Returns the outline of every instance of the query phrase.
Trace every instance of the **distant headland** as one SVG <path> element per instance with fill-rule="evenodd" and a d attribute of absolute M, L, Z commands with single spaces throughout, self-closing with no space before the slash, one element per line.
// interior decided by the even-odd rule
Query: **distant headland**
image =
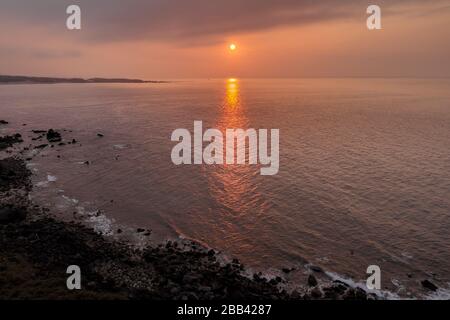
<path fill-rule="evenodd" d="M 69 78 L 47 77 L 19 76 L 10 75 L 0 75 L 0 84 L 47 84 L 70 83 L 84 83 L 88 84 L 95 83 L 168 83 L 168 81 L 152 81 L 137 79 L 115 78 L 91 78 L 87 79 L 79 78 Z"/>

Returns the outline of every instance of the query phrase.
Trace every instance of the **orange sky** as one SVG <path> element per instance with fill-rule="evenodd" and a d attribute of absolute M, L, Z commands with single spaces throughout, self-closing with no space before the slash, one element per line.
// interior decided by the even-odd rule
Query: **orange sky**
<path fill-rule="evenodd" d="M 82 11 L 83 27 L 81 31 L 68 31 L 65 27 L 65 1 L 41 0 L 33 2 L 18 0 L 1 0 L 0 9 L 0 74 L 94 77 L 134 77 L 147 79 L 241 77 L 345 77 L 349 76 L 406 77 L 450 77 L 450 7 L 447 1 L 381 1 L 383 30 L 369 31 L 366 27 L 366 8 L 369 2 L 353 0 L 327 1 L 320 5 L 313 1 L 299 0 L 248 0 L 244 9 L 234 0 L 226 2 L 197 0 L 129 1 L 125 11 L 123 2 L 110 0 L 108 6 L 105 1 L 79 1 Z M 230 43 L 237 43 L 238 49 L 232 54 L 228 48 Z M 192 5 L 182 7 L 187 1 Z M 217 6 L 207 5 L 212 2 Z"/>

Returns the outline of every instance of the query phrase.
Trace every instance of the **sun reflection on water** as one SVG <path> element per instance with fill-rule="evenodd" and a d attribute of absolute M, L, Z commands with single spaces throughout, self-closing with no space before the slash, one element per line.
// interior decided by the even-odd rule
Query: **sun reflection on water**
<path fill-rule="evenodd" d="M 204 168 L 208 183 L 209 192 L 215 203 L 214 206 L 217 215 L 217 220 L 210 226 L 212 233 L 217 235 L 217 241 L 222 242 L 226 239 L 226 243 L 235 242 L 241 242 L 245 237 L 245 233 L 251 230 L 254 226 L 255 219 L 266 212 L 267 206 L 265 199 L 259 191 L 258 184 L 259 169 L 258 166 L 230 164 L 208 166 Z M 223 103 L 218 110 L 218 116 L 215 126 L 225 135 L 226 129 L 249 129 L 249 120 L 246 114 L 245 102 L 243 100 L 241 93 L 240 82 L 236 79 L 229 79 L 225 82 Z M 250 243 L 242 243 L 240 246 L 243 251 L 250 251 L 254 249 Z M 217 221 L 221 221 L 220 225 L 217 225 Z M 235 157 L 236 155 L 236 144 L 235 146 Z"/>
<path fill-rule="evenodd" d="M 233 78 L 228 80 L 226 84 L 226 99 L 225 107 L 229 109 L 236 109 L 240 104 L 240 99 L 239 88 L 238 83 L 236 79 Z"/>

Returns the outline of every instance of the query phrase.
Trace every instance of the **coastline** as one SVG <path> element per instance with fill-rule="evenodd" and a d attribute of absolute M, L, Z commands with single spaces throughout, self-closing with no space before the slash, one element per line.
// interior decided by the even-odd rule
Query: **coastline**
<path fill-rule="evenodd" d="M 91 78 L 87 79 L 81 78 L 68 78 L 46 77 L 19 76 L 4 75 L 0 75 L 0 85 L 7 85 L 30 84 L 115 84 L 122 84 L 126 83 L 135 84 L 157 84 L 170 83 L 169 81 L 151 80 L 132 79 L 122 78 Z"/>
<path fill-rule="evenodd" d="M 20 146 L 22 142 L 20 135 L 1 137 L 0 151 L 0 299 L 120 299 L 181 300 L 299 300 L 322 299 L 352 299 L 363 300 L 380 298 L 359 288 L 352 287 L 342 281 L 329 279 L 320 267 L 312 267 L 304 284 L 288 290 L 285 278 L 279 276 L 269 277 L 260 273 L 253 273 L 236 259 L 224 263 L 219 253 L 193 241 L 169 241 L 165 243 L 137 248 L 129 243 L 121 242 L 97 233 L 92 229 L 80 223 L 59 220 L 51 214 L 51 209 L 38 206 L 31 201 L 28 196 L 33 187 L 30 179 L 32 174 L 18 148 L 11 149 L 12 145 Z M 66 270 L 69 265 L 77 265 L 81 268 L 82 280 L 82 290 L 69 291 L 66 287 Z M 65 143 L 61 133 L 54 130 L 38 132 L 48 145 Z M 43 147 L 43 142 L 38 139 L 34 148 Z M 282 270 L 287 274 L 291 270 Z"/>

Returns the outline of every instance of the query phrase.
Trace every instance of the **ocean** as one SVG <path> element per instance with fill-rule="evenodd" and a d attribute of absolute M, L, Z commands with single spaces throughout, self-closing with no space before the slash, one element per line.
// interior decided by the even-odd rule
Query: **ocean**
<path fill-rule="evenodd" d="M 130 233 L 137 228 L 152 229 L 151 241 L 158 242 L 169 239 L 188 238 L 221 251 L 224 255 L 237 258 L 251 269 L 275 274 L 282 268 L 302 268 L 306 263 L 319 266 L 335 277 L 363 284 L 369 264 L 381 267 L 383 289 L 402 297 L 442 297 L 449 294 L 450 278 L 450 79 L 346 79 L 240 79 L 184 80 L 154 84 L 90 84 L 0 85 L 0 118 L 11 122 L 0 129 L 1 134 L 20 132 L 28 144 L 37 145 L 35 130 L 58 129 L 66 142 L 75 139 L 77 143 L 26 151 L 30 168 L 35 172 L 33 199 L 64 218 L 83 217 L 99 231 L 116 237 L 118 228 Z M 204 128 L 280 129 L 280 162 L 278 175 L 262 176 L 258 165 L 173 165 L 170 152 L 176 143 L 171 141 L 171 133 L 177 128 L 185 128 L 192 132 L 194 121 L 202 121 Z M 431 279 L 441 288 L 434 296 L 421 289 L 422 279 Z"/>

